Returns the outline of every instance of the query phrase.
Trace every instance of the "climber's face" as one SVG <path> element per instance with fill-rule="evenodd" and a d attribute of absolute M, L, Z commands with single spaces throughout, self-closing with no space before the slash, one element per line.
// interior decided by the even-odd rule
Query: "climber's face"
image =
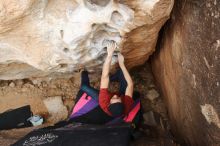
<path fill-rule="evenodd" d="M 121 103 L 121 99 L 118 95 L 114 95 L 111 99 L 110 102 L 110 104 L 117 103 Z"/>

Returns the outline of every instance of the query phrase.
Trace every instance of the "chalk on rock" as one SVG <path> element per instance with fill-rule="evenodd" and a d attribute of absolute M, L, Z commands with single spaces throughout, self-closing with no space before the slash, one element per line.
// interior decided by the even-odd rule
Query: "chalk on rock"
<path fill-rule="evenodd" d="M 1 39 L 0 43 L 1 49 L 0 59 L 1 57 L 0 79 L 7 79 L 40 78 L 48 77 L 59 78 L 62 74 L 66 76 L 72 76 L 71 71 L 76 69 L 79 64 L 88 66 L 88 70 L 96 68 L 95 71 L 101 71 L 101 65 L 104 61 L 103 54 L 105 54 L 103 40 L 113 40 L 122 46 L 127 46 L 123 52 L 125 56 L 131 56 L 125 59 L 128 63 L 125 65 L 129 68 L 140 65 L 147 60 L 154 50 L 153 46 L 157 41 L 157 37 L 148 37 L 151 36 L 157 36 L 159 31 L 168 18 L 173 6 L 174 0 L 154 0 L 136 0 L 131 1 L 125 0 L 52 0 L 38 0 L 36 4 L 32 4 L 31 0 L 15 0 L 11 1 L 1 0 L 0 5 L 2 9 L 0 19 L 0 35 Z M 25 23 L 17 28 L 17 20 Z M 13 65 L 11 65 L 9 60 L 13 60 Z M 23 48 L 25 43 L 28 49 Z M 8 53 L 9 49 L 14 54 Z M 38 41 L 45 40 L 46 37 L 48 41 Z M 27 36 L 30 36 L 27 42 Z M 45 16 L 52 16 L 50 17 L 43 17 Z M 16 35 L 9 36 L 16 33 Z"/>
<path fill-rule="evenodd" d="M 56 96 L 54 97 L 49 97 L 43 100 L 44 103 L 49 113 L 49 118 L 47 120 L 50 122 L 54 123 L 58 122 L 62 120 L 65 120 L 68 116 L 68 112 L 66 106 L 64 106 L 62 99 L 62 97 L 60 96 Z"/>

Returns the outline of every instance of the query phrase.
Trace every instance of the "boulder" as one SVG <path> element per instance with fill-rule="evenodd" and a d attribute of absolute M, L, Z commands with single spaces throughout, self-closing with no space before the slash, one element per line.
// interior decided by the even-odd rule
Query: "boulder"
<path fill-rule="evenodd" d="M 169 17 L 174 1 L 175 0 L 139 0 L 133 1 L 123 0 L 67 0 L 63 1 L 59 0 L 24 0 L 20 1 L 12 0 L 0 1 L 0 75 L 0 79 L 5 80 L 42 77 L 49 76 L 50 78 L 59 76 L 68 75 L 73 71 L 78 69 L 79 64 L 84 65 L 89 69 L 94 69 L 98 70 L 102 67 L 103 59 L 106 54 L 105 44 L 105 40 L 114 40 L 120 47 L 121 52 L 124 54 L 127 66 L 130 68 L 144 63 L 154 51 L 159 31 L 164 23 Z M 114 58 L 113 65 L 117 62 Z"/>
<path fill-rule="evenodd" d="M 219 100 L 220 94 L 220 89 L 219 85 L 220 77 L 220 9 L 220 1 L 212 0 L 199 0 L 195 1 L 187 0 L 176 0 L 172 14 L 162 33 L 162 37 L 158 43 L 158 48 L 152 60 L 152 65 L 154 74 L 164 96 L 166 101 L 172 128 L 172 133 L 185 145 L 202 146 L 219 145 L 220 141 L 220 122 L 219 118 L 220 108 Z"/>

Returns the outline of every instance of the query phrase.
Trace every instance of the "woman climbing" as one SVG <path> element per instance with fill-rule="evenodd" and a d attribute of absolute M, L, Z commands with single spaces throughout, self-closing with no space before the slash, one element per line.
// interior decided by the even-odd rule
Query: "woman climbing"
<path fill-rule="evenodd" d="M 109 115 L 115 117 L 124 116 L 122 115 L 127 115 L 128 113 L 131 109 L 133 104 L 134 104 L 134 100 L 132 99 L 133 91 L 133 82 L 130 75 L 125 66 L 124 62 L 124 58 L 122 54 L 118 52 L 118 61 L 120 68 L 114 75 L 109 78 L 109 74 L 112 57 L 115 50 L 117 46 L 115 42 L 109 42 L 107 45 L 107 52 L 108 54 L 105 60 L 102 71 L 101 81 L 99 99 L 99 103 L 101 108 Z M 109 84 L 109 81 L 119 81 L 119 93 L 114 94 L 110 92 L 109 92 L 108 88 Z"/>
<path fill-rule="evenodd" d="M 71 121 L 98 124 L 104 124 L 109 122 L 116 118 L 122 119 L 120 121 L 125 121 L 123 118 L 127 116 L 134 106 L 138 105 L 137 109 L 133 117 L 129 119 L 132 121 L 140 108 L 140 104 L 134 104 L 134 98 L 139 98 L 139 93 L 135 91 L 135 96 L 133 96 L 133 82 L 125 66 L 124 61 L 124 57 L 118 52 L 118 60 L 120 68 L 115 74 L 109 77 L 109 73 L 111 61 L 113 56 L 113 54 L 116 48 L 116 44 L 112 41 L 107 43 L 107 56 L 103 66 L 101 80 L 100 91 L 92 87 L 89 80 L 88 73 L 86 70 L 82 71 L 81 76 L 81 87 L 76 99 L 76 104 L 70 118 L 71 118 Z M 114 81 L 119 81 L 119 93 L 113 93 L 109 92 L 108 88 L 109 84 L 109 81 L 113 82 Z M 130 122 L 128 120 L 125 122 Z"/>

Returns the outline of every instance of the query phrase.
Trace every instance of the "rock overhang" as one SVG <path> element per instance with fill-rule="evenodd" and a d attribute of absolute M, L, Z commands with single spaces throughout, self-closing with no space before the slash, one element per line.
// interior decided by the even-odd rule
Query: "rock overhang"
<path fill-rule="evenodd" d="M 78 69 L 79 64 L 85 65 L 88 68 L 92 69 L 96 68 L 101 69 L 104 57 L 106 53 L 104 40 L 114 40 L 120 47 L 122 53 L 125 57 L 126 63 L 129 68 L 135 66 L 142 64 L 147 60 L 154 50 L 159 30 L 168 18 L 174 2 L 173 0 L 140 0 L 136 1 L 98 0 L 72 0 L 62 1 L 32 0 L 18 1 L 10 0 L 0 2 L 0 7 L 4 8 L 1 13 L 0 32 L 0 67 L 0 79 L 8 80 L 11 79 L 18 79 L 34 77 L 41 77 L 65 73 L 66 74 Z M 113 58 L 113 65 L 117 62 L 117 58 Z M 22 70 L 21 66 L 25 66 Z M 11 71 L 13 74 L 9 75 Z"/>

